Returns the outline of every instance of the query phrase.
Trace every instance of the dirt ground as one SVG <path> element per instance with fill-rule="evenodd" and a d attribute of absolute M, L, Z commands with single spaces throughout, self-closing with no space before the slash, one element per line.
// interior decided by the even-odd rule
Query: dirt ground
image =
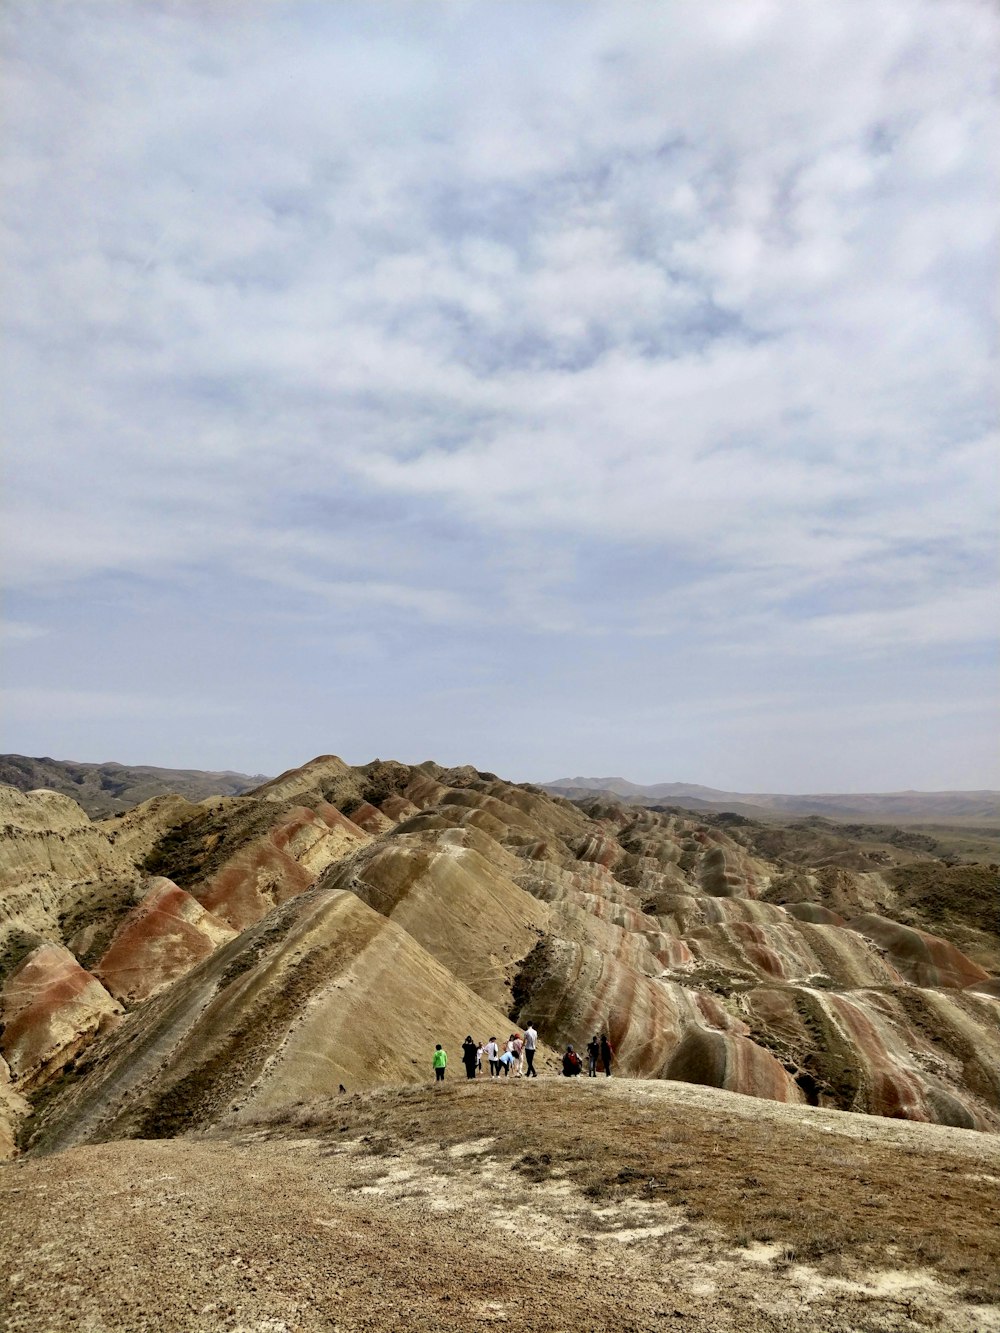
<path fill-rule="evenodd" d="M 345 1333 L 364 1330 L 469 1330 L 493 1325 L 549 1333 L 589 1330 L 832 1333 L 929 1329 L 976 1333 L 1000 1330 L 1000 1137 L 756 1100 L 676 1083 L 547 1079 L 389 1089 L 296 1107 L 288 1113 L 175 1140 L 117 1142 L 9 1164 L 0 1170 L 0 1328 L 6 1333 L 180 1333 Z"/>

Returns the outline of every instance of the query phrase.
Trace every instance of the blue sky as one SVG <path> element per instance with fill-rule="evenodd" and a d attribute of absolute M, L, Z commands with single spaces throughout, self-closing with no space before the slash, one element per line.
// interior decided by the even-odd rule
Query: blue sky
<path fill-rule="evenodd" d="M 689 780 L 733 789 L 803 791 L 1000 786 L 997 752 L 996 11 L 978 0 L 746 0 L 633 4 L 33 3 L 15 0 L 2 15 L 5 113 L 2 214 L 4 447 L 3 749 L 58 757 L 275 772 L 320 753 L 475 764 L 518 780 L 619 772 L 637 781 Z"/>

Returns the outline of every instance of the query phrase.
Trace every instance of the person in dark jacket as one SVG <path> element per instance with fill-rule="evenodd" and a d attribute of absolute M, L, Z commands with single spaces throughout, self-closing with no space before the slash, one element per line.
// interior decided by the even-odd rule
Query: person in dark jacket
<path fill-rule="evenodd" d="M 462 1048 L 462 1058 L 466 1071 L 468 1080 L 476 1078 L 478 1048 L 476 1043 L 469 1034 L 463 1043 Z"/>
<path fill-rule="evenodd" d="M 600 1050 L 600 1044 L 596 1033 L 592 1038 L 587 1047 L 588 1059 L 588 1076 L 592 1078 L 596 1077 L 597 1066 Z"/>
<path fill-rule="evenodd" d="M 602 1033 L 600 1039 L 600 1059 L 606 1076 L 610 1076 L 613 1056 L 613 1051 L 606 1033 Z"/>

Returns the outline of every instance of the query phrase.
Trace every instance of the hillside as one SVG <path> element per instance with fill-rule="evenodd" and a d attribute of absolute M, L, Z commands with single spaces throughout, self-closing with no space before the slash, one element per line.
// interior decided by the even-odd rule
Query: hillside
<path fill-rule="evenodd" d="M 614 1078 L 395 1088 L 318 1100 L 172 1140 L 115 1142 L 79 1148 L 0 1169 L 0 1270 L 17 1276 L 6 1295 L 6 1328 L 17 1333 L 76 1327 L 111 1333 L 303 1333 L 466 1330 L 496 1326 L 545 1333 L 656 1333 L 666 1327 L 705 1333 L 907 1333 L 934 1327 L 954 1333 L 987 1333 L 1000 1327 L 995 1257 L 1000 1245 L 1000 1149 L 996 1136 L 779 1104 L 680 1084 Z"/>
<path fill-rule="evenodd" d="M 266 1296 L 267 1273 L 295 1306 L 287 1328 L 320 1329 L 307 1298 L 326 1262 L 323 1242 L 290 1265 L 279 1238 L 224 1219 L 237 1169 L 255 1172 L 270 1201 L 291 1178 L 281 1226 L 311 1237 L 324 1217 L 339 1236 L 376 1225 L 379 1244 L 398 1249 L 413 1206 L 431 1212 L 418 1229 L 434 1262 L 468 1268 L 449 1238 L 448 1215 L 471 1234 L 471 1193 L 443 1201 L 438 1156 L 472 1161 L 488 1138 L 514 1211 L 490 1214 L 468 1260 L 485 1261 L 495 1226 L 514 1235 L 540 1217 L 531 1243 L 589 1256 L 603 1227 L 628 1251 L 637 1286 L 636 1328 L 654 1327 L 665 1260 L 694 1264 L 668 1285 L 685 1317 L 695 1321 L 698 1264 L 718 1265 L 718 1290 L 763 1282 L 771 1301 L 801 1268 L 799 1296 L 782 1298 L 782 1327 L 807 1328 L 800 1301 L 853 1329 L 861 1305 L 899 1314 L 902 1290 L 955 1328 L 989 1326 L 973 1311 L 997 1298 L 964 1228 L 981 1225 L 991 1164 L 952 1178 L 953 1152 L 972 1163 L 995 1151 L 1000 1112 L 1000 873 L 991 865 L 945 865 L 917 838 L 864 842 L 808 821 L 794 830 L 729 814 L 658 811 L 598 796 L 577 804 L 471 769 L 377 761 L 356 768 L 328 754 L 239 795 L 192 800 L 169 794 L 98 821 L 60 793 L 0 788 L 0 1141 L 20 1245 L 59 1233 L 66 1262 L 80 1263 L 78 1232 L 56 1219 L 61 1179 L 94 1210 L 86 1180 L 154 1174 L 133 1202 L 166 1224 L 186 1302 L 174 1320 L 142 1314 L 150 1298 L 127 1280 L 79 1311 L 103 1327 L 233 1328 L 245 1319 L 284 1319 Z M 531 1020 L 541 1035 L 538 1084 L 456 1087 L 460 1042 L 523 1030 Z M 255 1264 L 257 1296 L 191 1276 L 198 1231 L 176 1230 L 191 1210 L 215 1230 L 214 1265 Z M 559 1052 L 604 1030 L 615 1048 L 613 1080 L 560 1080 Z M 450 1277 L 401 1328 L 460 1327 L 471 1306 Z M 345 1328 L 386 1327 L 363 1319 L 369 1251 L 360 1246 L 338 1291 L 355 1314 Z M 913 1239 L 940 1230 L 899 1183 L 904 1148 L 911 1179 L 939 1192 L 951 1240 Z M 896 1189 L 892 1247 L 856 1210 Z M 447 1088 L 424 1092 L 435 1042 L 452 1055 Z M 722 1303 L 705 1327 L 763 1329 L 764 1323 Z M 826 1162 L 830 1191 L 812 1179 L 816 1134 L 839 1136 Z M 562 1327 L 592 1327 L 559 1298 L 537 1308 Z M 403 1212 L 375 1222 L 363 1202 L 387 1187 Z M 411 1280 L 403 1258 L 387 1280 L 388 1300 Z M 93 1263 L 105 1244 L 133 1246 L 109 1218 Z M 44 1265 L 30 1269 L 40 1311 L 48 1298 Z M 12 1328 L 33 1332 L 51 1326 L 27 1312 Z M 294 1160 L 325 1181 L 323 1203 Z M 502 1124 L 480 1095 L 505 1097 Z M 484 1319 L 507 1308 L 487 1294 Z M 857 1308 L 844 1295 L 843 1281 L 858 1285 Z"/>
<path fill-rule="evenodd" d="M 145 766 L 127 766 L 112 762 L 84 763 L 8 754 L 0 756 L 0 782 L 25 792 L 46 788 L 74 799 L 93 819 L 121 813 L 147 800 L 167 794 L 179 795 L 190 801 L 199 801 L 210 796 L 242 794 L 264 781 L 263 775 L 251 776 L 239 773 L 168 769 Z"/>

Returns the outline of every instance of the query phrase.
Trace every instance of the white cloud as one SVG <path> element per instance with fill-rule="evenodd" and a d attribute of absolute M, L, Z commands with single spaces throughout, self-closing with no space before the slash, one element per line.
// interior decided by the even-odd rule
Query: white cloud
<path fill-rule="evenodd" d="M 204 699 L 132 692 L 81 690 L 39 687 L 13 687 L 0 690 L 0 702 L 8 718 L 42 718 L 77 724 L 83 721 L 110 719 L 115 721 L 143 719 L 154 716 L 161 720 L 186 720 L 217 716 L 232 711 L 224 704 Z"/>
<path fill-rule="evenodd" d="M 395 618 L 450 633 L 491 621 L 526 634 L 667 636 L 754 653 L 763 640 L 801 657 L 965 649 L 996 634 L 985 596 L 995 525 L 994 274 L 997 170 L 982 154 L 994 113 L 995 12 L 977 1 L 878 0 L 865 6 L 779 0 L 716 0 L 710 5 L 362 7 L 11 6 L 7 9 L 7 148 L 0 242 L 7 266 L 8 582 L 26 599 L 109 579 L 210 580 L 222 607 L 269 589 L 307 620 L 322 607 L 339 642 L 365 650 Z M 600 570 L 630 566 L 627 587 Z"/>
<path fill-rule="evenodd" d="M 46 636 L 50 632 L 46 627 L 24 622 L 8 620 L 0 620 L 0 642 L 10 645 L 21 643 L 27 643 Z"/>

